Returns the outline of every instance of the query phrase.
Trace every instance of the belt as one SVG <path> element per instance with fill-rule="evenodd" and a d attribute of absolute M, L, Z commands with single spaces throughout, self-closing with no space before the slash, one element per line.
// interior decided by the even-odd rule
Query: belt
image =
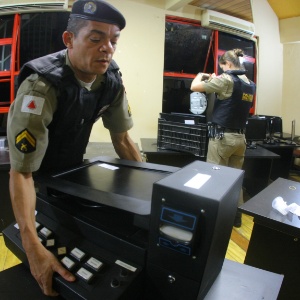
<path fill-rule="evenodd" d="M 238 129 L 224 128 L 224 132 L 227 133 L 235 133 L 242 134 L 246 131 L 243 129 Z"/>
<path fill-rule="evenodd" d="M 224 133 L 234 133 L 243 134 L 245 133 L 245 129 L 238 129 L 226 128 L 219 125 L 208 122 L 208 137 L 210 138 L 219 139 L 219 140 L 223 139 L 224 135 Z"/>

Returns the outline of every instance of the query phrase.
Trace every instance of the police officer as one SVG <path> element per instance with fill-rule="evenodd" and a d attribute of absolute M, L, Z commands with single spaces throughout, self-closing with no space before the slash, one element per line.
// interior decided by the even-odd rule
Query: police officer
<path fill-rule="evenodd" d="M 10 173 L 10 191 L 13 210 L 20 229 L 22 243 L 28 259 L 31 272 L 40 286 L 44 294 L 54 296 L 58 294 L 52 289 L 52 276 L 55 271 L 68 281 L 75 281 L 74 276 L 60 264 L 57 260 L 40 242 L 37 235 L 35 225 L 35 214 L 36 198 L 33 175 L 37 171 L 51 171 L 70 167 L 81 163 L 93 125 L 101 116 L 104 126 L 109 130 L 114 147 L 120 158 L 138 161 L 142 161 L 140 153 L 127 132 L 133 125 L 129 107 L 118 66 L 112 59 L 120 34 L 126 23 L 124 17 L 116 8 L 101 0 L 79 0 L 74 2 L 66 30 L 62 36 L 66 49 L 57 53 L 36 59 L 27 63 L 22 67 L 19 77 L 20 84 L 15 100 L 10 109 L 8 119 L 8 136 L 11 168 Z"/>
<path fill-rule="evenodd" d="M 256 88 L 255 84 L 246 77 L 244 68 L 240 61 L 240 57 L 243 57 L 244 53 L 241 49 L 234 49 L 224 53 L 219 60 L 219 65 L 223 72 L 220 76 L 200 73 L 196 76 L 191 85 L 191 91 L 211 93 L 216 93 L 216 99 L 214 105 L 212 116 L 212 124 L 209 129 L 210 134 L 210 138 L 208 146 L 207 161 L 211 163 L 241 169 L 243 165 L 246 147 L 245 132 L 246 123 L 253 100 Z M 237 212 L 234 224 L 235 227 L 241 227 L 241 213 Z M 239 205 L 243 204 L 243 194 L 241 190 Z"/>

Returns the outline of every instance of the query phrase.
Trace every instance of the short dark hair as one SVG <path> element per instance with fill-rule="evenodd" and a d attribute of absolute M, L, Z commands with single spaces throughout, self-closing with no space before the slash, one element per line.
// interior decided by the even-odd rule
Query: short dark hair
<path fill-rule="evenodd" d="M 81 29 L 86 26 L 87 26 L 88 20 L 83 19 L 70 16 L 69 20 L 68 21 L 67 29 L 66 30 L 73 33 L 75 37 L 76 37 L 80 30 Z"/>

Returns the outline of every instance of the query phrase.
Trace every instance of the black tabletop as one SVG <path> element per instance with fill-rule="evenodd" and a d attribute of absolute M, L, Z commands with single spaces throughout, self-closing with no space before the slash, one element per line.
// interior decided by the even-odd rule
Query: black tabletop
<path fill-rule="evenodd" d="M 245 157 L 250 158 L 262 158 L 279 159 L 280 157 L 281 156 L 277 154 L 270 151 L 265 148 L 264 148 L 259 145 L 256 145 L 258 146 L 254 149 L 246 149 L 245 156 Z"/>
<path fill-rule="evenodd" d="M 255 196 L 242 205 L 239 209 L 243 212 L 254 217 L 256 221 L 270 227 L 294 236 L 300 237 L 300 218 L 294 214 L 290 212 L 286 215 L 282 214 L 272 207 L 273 200 L 277 197 L 282 197 L 288 206 L 293 203 L 300 205 L 300 183 L 288 179 L 278 178 L 266 188 Z"/>
<path fill-rule="evenodd" d="M 171 155 L 174 154 L 178 154 L 178 151 L 170 150 L 165 150 L 157 149 L 157 139 L 155 138 L 141 138 L 141 143 L 142 149 L 144 153 L 155 153 L 159 152 L 163 153 L 167 153 Z M 280 155 L 277 154 L 270 151 L 265 148 L 259 145 L 254 149 L 247 149 L 246 148 L 245 157 L 252 158 L 268 158 L 273 159 L 280 158 Z M 194 154 L 189 154 L 192 155 Z"/>
<path fill-rule="evenodd" d="M 225 259 L 222 270 L 221 271 L 205 298 L 205 300 L 241 299 L 246 300 L 261 299 L 268 300 L 272 300 L 277 298 L 284 276 L 242 264 Z M 26 300 L 41 299 L 64 299 L 61 297 L 48 297 L 43 295 L 38 285 L 31 275 L 29 271 L 22 263 L 0 273 L 0 285 L 1 299 L 22 299 Z"/>

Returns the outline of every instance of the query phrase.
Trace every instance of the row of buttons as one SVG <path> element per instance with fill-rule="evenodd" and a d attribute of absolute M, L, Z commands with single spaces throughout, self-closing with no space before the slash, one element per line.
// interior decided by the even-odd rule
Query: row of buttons
<path fill-rule="evenodd" d="M 93 257 L 90 257 L 85 263 L 85 265 L 91 269 L 96 272 L 99 272 L 102 267 L 103 267 L 103 263 L 97 259 Z M 95 275 L 94 273 L 90 271 L 83 267 L 80 267 L 76 274 L 78 276 L 82 279 L 87 282 L 91 282 Z M 70 256 L 79 262 L 83 262 L 84 258 L 88 257 L 87 256 L 86 253 L 75 247 L 70 253 Z M 75 261 L 67 256 L 64 256 L 62 260 L 61 261 L 64 265 L 67 268 L 71 271 L 75 269 L 76 263 Z"/>
<path fill-rule="evenodd" d="M 43 227 L 39 222 L 35 222 L 35 226 L 40 240 L 47 248 L 51 248 L 55 246 L 55 240 L 53 236 L 53 232 L 49 229 L 47 227 Z M 95 276 L 95 274 L 87 269 L 83 267 L 79 267 L 78 271 L 76 273 L 77 276 L 85 281 L 85 282 L 90 283 Z M 100 261 L 94 257 L 90 257 L 85 263 L 85 265 L 95 272 L 99 272 L 101 268 L 105 265 Z M 70 252 L 70 256 L 80 263 L 87 257 L 87 254 L 81 250 L 75 247 Z M 68 270 L 73 271 L 77 265 L 75 261 L 67 256 L 64 256 L 61 260 L 62 263 Z M 58 247 L 57 250 L 57 256 L 67 255 L 67 247 Z M 19 229 L 18 224 L 14 224 L 16 228 Z"/>
<path fill-rule="evenodd" d="M 63 265 L 70 271 L 74 273 L 77 277 L 81 279 L 88 284 L 91 284 L 93 280 L 96 276 L 98 272 L 100 272 L 104 265 L 104 263 L 94 257 L 90 256 L 79 248 L 74 247 L 68 254 L 67 247 L 61 246 L 56 248 L 56 255 L 63 258 L 59 259 Z M 43 245 L 48 248 L 53 248 L 56 244 L 53 231 L 37 222 L 35 222 L 36 229 L 40 240 Z M 132 272 L 138 270 L 134 267 L 123 262 L 119 260 L 116 260 L 115 263 L 120 266 L 120 273 L 111 279 L 111 287 L 116 288 L 121 286 L 121 280 L 117 277 L 126 278 Z M 19 229 L 17 222 L 14 226 Z"/>

